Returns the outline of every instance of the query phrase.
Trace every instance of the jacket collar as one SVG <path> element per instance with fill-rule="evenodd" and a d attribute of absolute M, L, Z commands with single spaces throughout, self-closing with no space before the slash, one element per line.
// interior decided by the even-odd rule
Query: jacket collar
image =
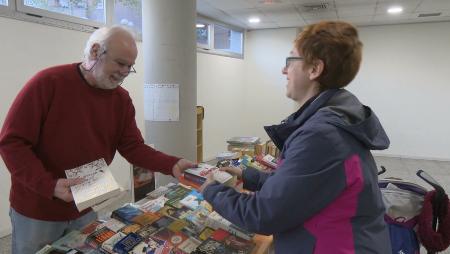
<path fill-rule="evenodd" d="M 281 124 L 268 126 L 264 126 L 265 131 L 280 151 L 281 151 L 283 147 L 285 142 L 290 135 L 301 126 L 313 115 L 321 108 L 325 106 L 329 99 L 335 95 L 340 89 L 331 89 L 325 91 L 314 97 L 310 99 L 297 111 L 281 122 Z"/>

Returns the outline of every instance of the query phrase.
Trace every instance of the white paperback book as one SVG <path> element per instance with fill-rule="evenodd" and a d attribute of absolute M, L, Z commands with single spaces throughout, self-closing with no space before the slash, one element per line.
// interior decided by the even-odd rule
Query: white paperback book
<path fill-rule="evenodd" d="M 85 181 L 77 185 L 71 186 L 71 189 L 77 209 L 80 211 L 100 203 L 120 193 L 120 188 L 104 159 L 102 158 L 73 169 L 65 170 L 66 175 L 68 179 L 77 178 L 83 178 Z"/>

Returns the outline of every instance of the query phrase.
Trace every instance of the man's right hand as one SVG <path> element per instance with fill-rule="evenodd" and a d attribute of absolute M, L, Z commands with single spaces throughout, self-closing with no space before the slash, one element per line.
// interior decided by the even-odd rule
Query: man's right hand
<path fill-rule="evenodd" d="M 70 202 L 73 201 L 73 196 L 71 192 L 70 186 L 76 185 L 82 183 L 84 180 L 81 178 L 72 179 L 68 179 L 60 178 L 62 179 L 58 179 L 54 190 L 54 196 L 66 202 Z"/>

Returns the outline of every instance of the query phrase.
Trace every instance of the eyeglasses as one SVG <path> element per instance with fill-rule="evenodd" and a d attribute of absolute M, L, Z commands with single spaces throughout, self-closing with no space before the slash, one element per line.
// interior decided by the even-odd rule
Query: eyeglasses
<path fill-rule="evenodd" d="M 288 68 L 291 62 L 300 60 L 304 60 L 304 58 L 302 57 L 286 57 L 285 69 L 286 68 Z"/>
<path fill-rule="evenodd" d="M 136 73 L 136 71 L 134 67 L 134 65 L 128 65 L 124 63 L 117 60 L 113 60 L 114 63 L 121 68 L 121 69 L 125 67 L 128 68 L 128 73 L 126 74 L 135 73 Z M 107 54 L 107 53 L 106 49 L 102 54 Z"/>

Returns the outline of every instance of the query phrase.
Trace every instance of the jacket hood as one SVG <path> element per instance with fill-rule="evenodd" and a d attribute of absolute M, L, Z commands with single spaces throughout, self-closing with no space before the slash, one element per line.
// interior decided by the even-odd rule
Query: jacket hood
<path fill-rule="evenodd" d="M 354 138 L 358 140 L 371 150 L 382 150 L 389 147 L 390 142 L 379 120 L 373 111 L 369 107 L 362 104 L 359 101 L 352 93 L 344 89 L 331 89 L 323 92 L 308 105 L 291 115 L 279 125 L 265 126 L 265 130 L 276 146 L 281 150 L 285 142 L 290 135 L 304 124 L 310 118 L 319 118 L 351 134 Z"/>

